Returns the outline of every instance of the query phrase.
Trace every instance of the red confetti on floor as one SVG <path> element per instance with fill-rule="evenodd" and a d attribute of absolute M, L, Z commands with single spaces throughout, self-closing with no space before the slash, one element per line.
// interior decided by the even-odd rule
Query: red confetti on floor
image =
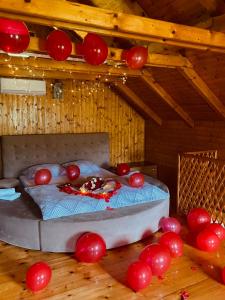
<path fill-rule="evenodd" d="M 199 269 L 195 266 L 191 266 L 191 270 L 193 271 L 197 271 Z"/>
<path fill-rule="evenodd" d="M 180 294 L 180 298 L 181 300 L 185 300 L 189 298 L 189 293 L 186 291 L 182 291 Z"/>

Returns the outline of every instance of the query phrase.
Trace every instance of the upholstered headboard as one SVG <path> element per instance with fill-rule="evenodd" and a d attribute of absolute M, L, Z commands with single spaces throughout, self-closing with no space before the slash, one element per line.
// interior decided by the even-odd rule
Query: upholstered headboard
<path fill-rule="evenodd" d="M 101 166 L 106 167 L 109 163 L 109 139 L 107 133 L 82 133 L 80 134 L 57 134 L 35 135 L 2 136 L 1 141 L 2 162 L 3 172 L 3 177 L 7 178 L 14 177 L 18 177 L 20 171 L 29 166 L 42 163 L 61 163 L 73 160 L 80 159 L 90 160 Z"/>

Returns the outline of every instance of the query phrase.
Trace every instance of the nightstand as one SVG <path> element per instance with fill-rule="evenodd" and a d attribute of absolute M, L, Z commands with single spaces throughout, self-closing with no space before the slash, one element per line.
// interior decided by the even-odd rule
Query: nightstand
<path fill-rule="evenodd" d="M 157 165 L 149 162 L 131 162 L 133 163 L 129 163 L 132 172 L 133 171 L 137 170 L 144 174 L 152 177 L 157 178 Z"/>

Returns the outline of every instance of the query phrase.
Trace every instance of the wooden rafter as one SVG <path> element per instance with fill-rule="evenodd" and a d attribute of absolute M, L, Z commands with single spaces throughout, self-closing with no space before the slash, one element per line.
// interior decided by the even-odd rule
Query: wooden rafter
<path fill-rule="evenodd" d="M 161 21 L 122 13 L 116 13 L 111 11 L 64 1 L 56 0 L 51 4 L 51 9 L 47 6 L 45 0 L 32 0 L 30 3 L 23 0 L 12 1 L 14 0 L 1 0 L 0 7 L 0 16 L 5 16 L 19 19 L 39 24 L 51 26 L 58 26 L 64 28 L 75 30 L 82 30 L 92 32 L 96 32 L 110 36 L 121 37 L 129 39 L 143 40 L 147 42 L 154 42 L 202 50 L 221 51 L 225 52 L 225 34 L 216 32 L 212 32 L 208 30 Z"/>
<path fill-rule="evenodd" d="M 180 67 L 190 67 L 191 65 L 188 59 L 180 55 L 174 54 L 175 55 L 169 54 L 167 55 L 155 53 L 150 53 L 149 51 L 148 60 L 146 66 L 165 67 L 173 68 Z M 35 37 L 31 37 L 29 46 L 28 51 L 33 52 L 46 53 L 45 45 L 45 41 L 41 39 Z M 108 60 L 114 61 L 116 62 L 121 61 L 121 56 L 123 49 L 115 48 L 109 48 L 109 51 Z M 73 44 L 71 56 L 76 56 L 76 49 L 75 44 Z"/>
<path fill-rule="evenodd" d="M 150 118 L 155 121 L 158 125 L 162 125 L 162 121 L 160 117 L 147 105 L 146 105 L 144 101 L 140 98 L 126 85 L 121 83 L 117 83 L 116 86 L 123 94 L 127 96 L 132 104 L 137 107 L 149 118 Z"/>
<path fill-rule="evenodd" d="M 194 122 L 187 112 L 183 110 L 183 109 L 163 87 L 154 79 L 152 75 L 149 71 L 145 71 L 145 75 L 142 76 L 142 78 L 146 83 L 152 89 L 172 108 L 190 127 L 194 127 Z"/>
<path fill-rule="evenodd" d="M 211 108 L 224 118 L 225 118 L 225 107 L 223 103 L 221 101 L 207 85 L 197 73 L 194 69 L 195 68 L 180 68 L 179 70 L 198 92 L 201 96 L 203 96 Z"/>

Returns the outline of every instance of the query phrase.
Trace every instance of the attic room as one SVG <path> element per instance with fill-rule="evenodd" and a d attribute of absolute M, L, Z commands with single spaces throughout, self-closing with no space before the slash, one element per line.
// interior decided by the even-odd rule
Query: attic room
<path fill-rule="evenodd" d="M 224 89 L 225 63 L 225 2 L 221 0 L 108 0 L 53 0 L 49 3 L 43 0 L 0 0 L 0 156 L 0 299 L 89 299 L 199 299 L 224 299 L 225 286 L 225 205 L 225 93 Z"/>

